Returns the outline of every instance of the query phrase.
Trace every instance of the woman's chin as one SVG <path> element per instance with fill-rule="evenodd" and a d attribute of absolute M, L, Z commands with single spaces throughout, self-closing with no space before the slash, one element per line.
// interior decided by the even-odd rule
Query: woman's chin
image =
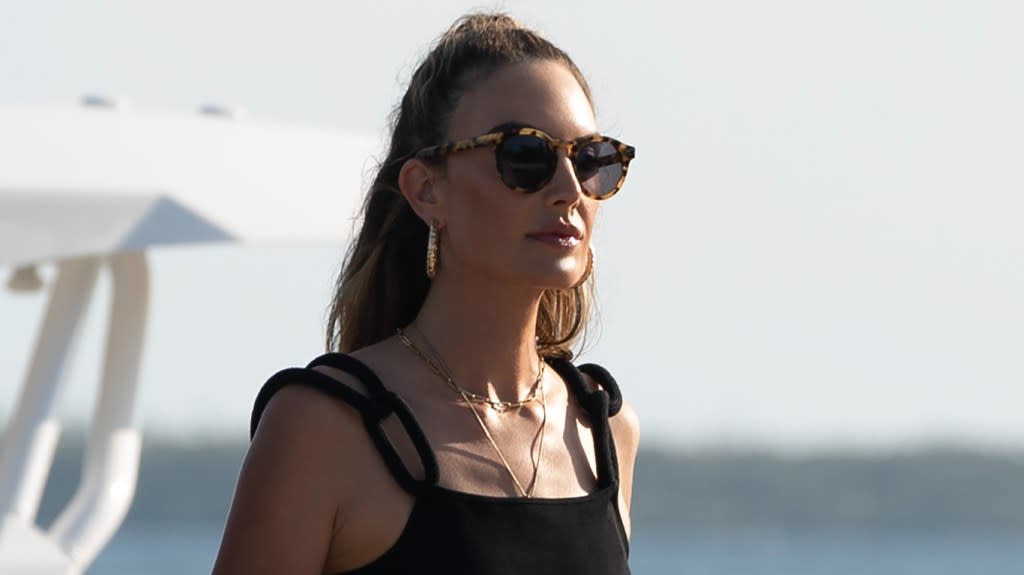
<path fill-rule="evenodd" d="M 532 262 L 523 262 L 524 265 L 504 269 L 502 275 L 508 282 L 520 285 L 526 285 L 546 290 L 566 290 L 571 289 L 577 285 L 587 272 L 586 267 L 586 261 L 580 262 L 578 258 L 565 258 L 560 261 Z"/>
<path fill-rule="evenodd" d="M 576 271 L 568 272 L 560 271 L 556 273 L 545 274 L 544 277 L 539 277 L 534 285 L 541 287 L 548 290 L 567 290 L 573 288 L 579 281 L 581 277 L 581 272 Z"/>

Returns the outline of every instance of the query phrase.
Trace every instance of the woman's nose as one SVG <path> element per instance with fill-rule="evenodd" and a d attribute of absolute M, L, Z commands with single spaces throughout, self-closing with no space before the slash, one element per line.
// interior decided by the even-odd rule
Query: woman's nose
<path fill-rule="evenodd" d="M 548 185 L 547 193 L 552 204 L 559 204 L 563 203 L 574 204 L 580 201 L 582 194 L 582 186 L 577 177 L 574 165 L 566 154 L 559 154 L 559 158 L 552 178 Z"/>

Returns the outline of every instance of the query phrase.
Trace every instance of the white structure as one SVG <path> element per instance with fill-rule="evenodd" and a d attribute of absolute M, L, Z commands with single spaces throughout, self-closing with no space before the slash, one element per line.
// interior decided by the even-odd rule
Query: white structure
<path fill-rule="evenodd" d="M 167 115 L 120 109 L 117 101 L 90 95 L 79 108 L 0 108 L 0 273 L 8 273 L 7 288 L 14 290 L 42 289 L 37 267 L 50 264 L 58 268 L 31 362 L 5 431 L 0 459 L 0 573 L 82 573 L 99 554 L 123 521 L 134 495 L 142 441 L 134 408 L 149 296 L 146 250 L 161 245 L 202 242 L 341 242 L 347 237 L 363 191 L 363 174 L 373 166 L 376 147 L 371 139 L 321 129 L 251 122 L 229 108 L 207 105 L 194 115 Z M 36 516 L 62 427 L 54 414 L 63 369 L 74 349 L 76 329 L 88 305 L 97 276 L 105 266 L 111 272 L 113 297 L 101 384 L 83 460 L 82 479 L 73 498 L 48 530 L 37 525 Z M 2 323 L 0 329 L 25 329 Z"/>

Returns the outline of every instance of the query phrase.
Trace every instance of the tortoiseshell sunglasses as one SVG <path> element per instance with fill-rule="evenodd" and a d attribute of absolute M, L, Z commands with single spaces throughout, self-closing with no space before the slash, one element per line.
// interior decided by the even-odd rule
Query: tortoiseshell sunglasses
<path fill-rule="evenodd" d="M 609 198 L 619 191 L 625 179 L 629 163 L 635 156 L 635 148 L 606 136 L 592 135 L 570 140 L 558 140 L 535 127 L 498 127 L 493 131 L 474 138 L 425 148 L 415 154 L 416 159 L 435 160 L 456 152 L 495 145 L 496 166 L 502 180 L 510 189 L 526 193 L 537 192 L 550 182 L 557 168 L 557 149 L 564 148 L 574 167 L 574 171 L 584 194 L 592 198 L 602 200 Z"/>

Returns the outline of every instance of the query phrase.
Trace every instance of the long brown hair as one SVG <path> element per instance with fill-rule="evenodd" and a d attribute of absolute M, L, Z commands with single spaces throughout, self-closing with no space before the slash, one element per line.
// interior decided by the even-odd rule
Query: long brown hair
<path fill-rule="evenodd" d="M 349 352 L 386 339 L 415 318 L 431 284 L 424 271 L 428 228 L 410 207 L 398 188 L 399 173 L 405 160 L 422 148 L 443 143 L 451 116 L 462 94 L 504 66 L 531 60 L 552 60 L 563 64 L 573 73 L 592 105 L 588 83 L 568 55 L 537 33 L 503 13 L 478 13 L 462 17 L 436 41 L 435 45 L 415 71 L 399 106 L 392 112 L 390 145 L 387 155 L 379 165 L 362 208 L 362 226 L 348 251 L 336 284 L 327 324 L 327 350 Z M 541 354 L 572 357 L 571 347 L 584 333 L 593 297 L 593 276 L 574 288 L 545 290 L 540 303 L 536 333 Z"/>

